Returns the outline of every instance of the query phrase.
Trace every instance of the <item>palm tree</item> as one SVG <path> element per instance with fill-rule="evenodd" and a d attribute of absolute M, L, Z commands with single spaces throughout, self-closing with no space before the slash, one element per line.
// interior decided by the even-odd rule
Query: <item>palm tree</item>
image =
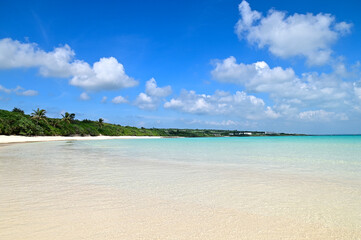
<path fill-rule="evenodd" d="M 31 114 L 32 118 L 36 120 L 37 124 L 39 120 L 45 120 L 46 118 L 46 110 L 37 108 L 37 110 L 33 110 L 33 113 Z"/>
<path fill-rule="evenodd" d="M 75 114 L 73 113 L 69 114 L 68 112 L 65 112 L 64 115 L 62 113 L 62 121 L 64 121 L 70 124 L 75 118 Z"/>
<path fill-rule="evenodd" d="M 99 117 L 98 123 L 100 128 L 102 128 L 104 121 L 104 119 L 100 118 Z"/>

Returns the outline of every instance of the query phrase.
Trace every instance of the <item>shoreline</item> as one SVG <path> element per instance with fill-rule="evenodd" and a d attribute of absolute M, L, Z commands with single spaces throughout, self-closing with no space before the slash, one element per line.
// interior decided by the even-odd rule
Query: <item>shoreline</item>
<path fill-rule="evenodd" d="M 60 141 L 70 141 L 97 140 L 101 140 L 122 139 L 157 139 L 162 138 L 164 137 L 158 136 L 83 136 L 85 137 L 79 136 L 33 136 L 29 137 L 27 136 L 9 135 L 11 136 L 4 135 L 0 135 L 0 145 L 3 145 L 17 143 L 24 143 L 39 142 Z"/>

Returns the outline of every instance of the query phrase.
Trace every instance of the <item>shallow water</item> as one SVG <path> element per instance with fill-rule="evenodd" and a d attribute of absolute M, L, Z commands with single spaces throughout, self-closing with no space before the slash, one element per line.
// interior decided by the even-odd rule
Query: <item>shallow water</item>
<path fill-rule="evenodd" d="M 53 142 L 21 144 L 0 147 L 0 239 L 287 239 L 361 239 L 361 136 L 313 136 L 309 137 L 272 137 L 152 139 Z"/>

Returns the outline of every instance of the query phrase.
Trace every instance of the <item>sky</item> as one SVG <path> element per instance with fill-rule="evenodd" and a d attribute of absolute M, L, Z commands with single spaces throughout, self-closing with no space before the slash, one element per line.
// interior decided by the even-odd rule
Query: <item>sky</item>
<path fill-rule="evenodd" d="M 75 113 L 78 120 L 104 118 L 106 122 L 137 127 L 222 129 L 315 134 L 361 134 L 361 15 L 361 5 L 356 1 L 315 1 L 257 0 L 142 1 L 30 1 L 0 0 L 0 109 L 12 110 L 15 106 L 30 114 L 36 108 L 46 109 L 48 117 L 60 117 L 65 112 Z"/>

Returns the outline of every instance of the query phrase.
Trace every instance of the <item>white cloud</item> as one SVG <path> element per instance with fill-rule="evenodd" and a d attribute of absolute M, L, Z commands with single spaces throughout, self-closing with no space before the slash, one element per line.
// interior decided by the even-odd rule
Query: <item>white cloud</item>
<path fill-rule="evenodd" d="M 242 64 L 244 63 L 237 64 L 235 58 L 232 56 L 220 62 L 217 62 L 215 69 L 211 71 L 212 77 L 221 82 L 234 83 L 236 84 L 245 85 L 249 91 L 258 92 L 265 92 L 274 91 L 278 89 L 278 85 L 286 83 L 291 82 L 296 79 L 294 71 L 291 68 L 283 69 L 280 67 L 270 68 L 266 62 L 262 61 L 251 64 Z"/>
<path fill-rule="evenodd" d="M 84 101 L 86 101 L 90 99 L 90 96 L 85 92 L 84 92 L 80 94 L 80 99 Z"/>
<path fill-rule="evenodd" d="M 348 118 L 345 114 L 341 113 L 329 112 L 322 110 L 317 110 L 313 111 L 307 111 L 299 113 L 299 117 L 301 120 L 310 121 L 322 121 L 341 120 L 348 120 Z"/>
<path fill-rule="evenodd" d="M 172 90 L 170 86 L 160 87 L 158 87 L 156 82 L 154 78 L 152 78 L 146 82 L 146 86 L 145 93 L 140 93 L 137 97 L 134 103 L 138 108 L 146 110 L 153 110 L 157 109 L 157 108 L 162 101 L 164 97 L 168 96 L 171 94 Z"/>
<path fill-rule="evenodd" d="M 73 63 L 71 69 L 73 77 L 70 81 L 70 85 L 77 86 L 90 91 L 109 90 L 114 90 L 118 89 L 131 87 L 136 86 L 138 82 L 126 75 L 124 69 L 123 65 L 118 62 L 113 56 L 109 58 L 101 58 L 100 61 L 94 63 L 92 68 L 87 63 L 79 61 Z"/>
<path fill-rule="evenodd" d="M 121 96 L 116 96 L 118 97 L 114 97 L 112 100 L 113 103 L 115 104 L 128 103 L 128 100 Z"/>
<path fill-rule="evenodd" d="M 0 86 L 0 92 L 3 92 L 8 94 L 13 93 L 17 94 L 15 95 L 26 96 L 34 96 L 38 95 L 38 91 L 32 90 L 25 90 L 23 87 L 19 86 L 18 86 L 14 89 L 10 89 L 6 88 L 1 85 Z"/>
<path fill-rule="evenodd" d="M 0 69 L 23 68 L 38 67 L 40 74 L 46 77 L 53 77 L 70 78 L 69 84 L 85 89 L 89 91 L 113 90 L 135 86 L 139 83 L 126 74 L 123 65 L 117 61 L 114 57 L 102 58 L 97 62 L 94 63 L 92 67 L 87 63 L 83 61 L 74 59 L 75 54 L 73 50 L 67 45 L 56 48 L 52 51 L 46 52 L 38 47 L 35 43 L 24 43 L 8 38 L 0 39 Z"/>
<path fill-rule="evenodd" d="M 161 88 L 157 86 L 157 84 L 154 78 L 151 78 L 150 80 L 146 82 L 146 89 L 145 91 L 147 95 L 157 97 L 164 97 L 169 96 L 172 92 L 171 86 L 166 86 Z"/>
<path fill-rule="evenodd" d="M 69 68 L 70 64 L 69 63 L 75 54 L 68 45 L 56 48 L 50 52 L 46 52 L 38 48 L 35 43 L 22 43 L 16 40 L 13 40 L 9 38 L 5 38 L 0 40 L 0 68 L 5 69 L 17 68 L 24 67 L 40 67 L 40 73 L 44 76 L 66 77 L 70 76 Z"/>
<path fill-rule="evenodd" d="M 233 95 L 228 92 L 220 91 L 216 91 L 214 95 L 198 94 L 194 91 L 182 90 L 180 96 L 172 99 L 164 104 L 164 108 L 173 109 L 183 112 L 195 114 L 218 115 L 236 115 L 243 118 L 254 119 L 266 118 L 270 116 L 270 114 L 265 113 L 273 110 L 270 108 L 265 108 L 265 104 L 263 100 L 254 96 L 238 91 Z"/>
<path fill-rule="evenodd" d="M 8 89 L 4 87 L 1 85 L 0 86 L 0 92 L 3 92 L 8 94 L 11 93 L 11 89 Z"/>
<path fill-rule="evenodd" d="M 137 97 L 134 103 L 138 108 L 145 110 L 155 110 L 158 106 L 159 103 L 153 98 L 144 93 L 140 93 Z"/>
<path fill-rule="evenodd" d="M 353 83 L 353 87 L 355 96 L 359 99 L 361 100 L 361 81 Z M 0 88 L 1 90 L 1 85 Z"/>
<path fill-rule="evenodd" d="M 281 114 L 274 111 L 271 107 L 267 106 L 265 113 L 267 117 L 274 119 L 276 119 L 280 117 L 281 115 Z"/>
<path fill-rule="evenodd" d="M 26 90 L 24 91 L 15 93 L 18 95 L 25 96 L 34 96 L 38 95 L 38 91 L 32 90 Z"/>
<path fill-rule="evenodd" d="M 251 64 L 237 64 L 235 57 L 230 57 L 220 62 L 217 62 L 215 68 L 211 73 L 214 79 L 221 82 L 234 83 L 245 87 L 247 91 L 256 92 L 268 93 L 276 103 L 285 103 L 302 107 L 317 106 L 324 108 L 333 108 L 345 106 L 352 100 L 352 83 L 347 81 L 342 80 L 348 74 L 343 65 L 341 64 L 335 66 L 335 71 L 329 74 L 308 73 L 304 73 L 301 77 L 297 76 L 291 68 L 284 69 L 280 67 L 270 68 L 266 62 L 259 62 Z"/>
<path fill-rule="evenodd" d="M 321 65 L 328 62 L 332 53 L 331 46 L 341 36 L 350 32 L 351 24 L 344 22 L 336 22 L 335 17 L 329 14 L 320 13 L 316 15 L 311 13 L 303 14 L 296 13 L 292 15 L 287 16 L 286 12 L 279 11 L 272 9 L 268 12 L 267 16 L 263 17 L 260 13 L 251 9 L 247 1 L 243 0 L 239 6 L 240 18 L 235 27 L 235 31 L 240 39 L 244 38 L 251 43 L 257 44 L 258 48 L 268 47 L 269 51 L 276 56 L 284 58 L 298 56 L 302 56 L 306 57 L 308 63 L 312 65 Z"/>
<path fill-rule="evenodd" d="M 299 110 L 298 108 L 293 105 L 292 105 L 288 103 L 280 103 L 282 104 L 277 104 L 274 106 L 273 107 L 280 115 L 281 116 L 286 119 L 294 119 L 298 118 Z"/>
<path fill-rule="evenodd" d="M 202 125 L 217 126 L 224 127 L 237 126 L 244 125 L 239 122 L 231 120 L 215 121 L 207 121 L 197 120 L 193 120 L 189 122 L 186 123 L 189 124 L 198 124 Z"/>

